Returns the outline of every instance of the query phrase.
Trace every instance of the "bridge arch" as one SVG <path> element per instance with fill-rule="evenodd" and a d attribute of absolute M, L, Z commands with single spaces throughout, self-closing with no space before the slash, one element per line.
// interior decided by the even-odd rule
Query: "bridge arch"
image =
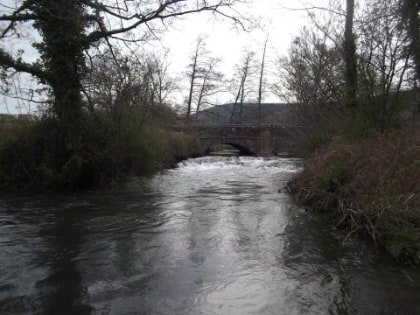
<path fill-rule="evenodd" d="M 247 147 L 241 144 L 230 141 L 213 141 L 215 142 L 207 143 L 205 145 L 206 147 L 204 151 L 206 154 L 210 153 L 210 148 L 217 145 L 223 145 L 223 144 L 231 146 L 239 151 L 240 155 L 251 156 L 255 155 L 257 154 Z"/>

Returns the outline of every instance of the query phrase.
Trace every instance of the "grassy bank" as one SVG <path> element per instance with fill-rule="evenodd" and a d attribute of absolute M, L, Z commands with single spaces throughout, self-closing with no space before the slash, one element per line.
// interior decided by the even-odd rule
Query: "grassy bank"
<path fill-rule="evenodd" d="M 349 236 L 355 234 L 367 236 L 372 239 L 375 244 L 384 248 L 398 260 L 420 264 L 420 133 L 416 133 L 402 133 L 391 136 L 377 136 L 365 140 L 350 142 L 336 142 L 316 151 L 308 160 L 303 171 L 289 183 L 289 190 L 301 201 L 308 204 L 316 211 L 329 211 L 336 222 L 337 226 L 347 229 Z"/>
<path fill-rule="evenodd" d="M 89 116 L 84 119 L 82 127 L 76 139 L 69 140 L 63 132 L 58 122 L 54 119 L 44 118 L 17 124 L 12 124 L 0 129 L 0 189 L 4 191 L 41 190 L 79 190 L 104 187 L 121 183 L 133 177 L 149 174 L 161 169 L 170 167 L 180 160 L 199 153 L 194 139 L 181 133 L 166 130 L 156 125 L 131 123 L 125 120 L 123 124 L 119 124 L 105 116 Z"/>

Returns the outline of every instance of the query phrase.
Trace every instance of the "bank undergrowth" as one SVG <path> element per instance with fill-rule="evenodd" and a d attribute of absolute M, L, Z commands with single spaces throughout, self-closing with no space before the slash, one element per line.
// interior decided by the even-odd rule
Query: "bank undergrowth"
<path fill-rule="evenodd" d="M 104 187 L 122 183 L 132 177 L 150 174 L 161 169 L 170 167 L 180 160 L 199 153 L 198 148 L 193 138 L 178 132 L 170 131 L 153 124 L 142 124 L 126 121 L 122 125 L 105 116 L 96 115 L 84 117 L 82 127 L 77 135 L 77 139 L 73 138 L 69 140 L 63 132 L 59 122 L 55 119 L 46 117 L 18 124 L 13 124 L 0 129 L 0 187 L 1 191 L 44 190 L 80 190 Z"/>
<path fill-rule="evenodd" d="M 290 191 L 300 200 L 310 205 L 316 211 L 329 211 L 335 219 L 337 226 L 347 229 L 349 236 L 355 234 L 369 236 L 375 244 L 383 247 L 392 255 L 399 260 L 420 263 L 420 132 L 412 133 L 405 132 L 390 136 L 381 135 L 362 140 L 333 142 L 313 153 L 306 163 L 304 170 L 291 181 L 288 186 Z"/>

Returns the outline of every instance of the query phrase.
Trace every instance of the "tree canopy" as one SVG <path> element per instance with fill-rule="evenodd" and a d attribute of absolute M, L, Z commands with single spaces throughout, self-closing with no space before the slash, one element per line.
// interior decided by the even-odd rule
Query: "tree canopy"
<path fill-rule="evenodd" d="M 201 12 L 209 12 L 230 19 L 234 22 L 242 25 L 239 15 L 233 10 L 233 5 L 240 0 L 201 0 L 197 1 L 177 0 L 133 0 L 129 1 L 117 0 L 33 0 L 11 1 L 5 0 L 0 3 L 4 13 L 0 17 L 0 63 L 3 79 L 11 72 L 27 72 L 49 87 L 52 104 L 52 111 L 59 120 L 73 123 L 79 121 L 82 105 L 82 80 L 86 73 L 86 59 L 88 50 L 103 43 L 108 44 L 114 40 L 133 42 L 144 41 L 157 34 L 169 24 L 174 19 L 184 15 Z M 28 37 L 28 43 L 33 45 L 39 53 L 40 58 L 35 61 L 24 60 L 22 51 L 14 51 L 6 48 L 8 41 L 15 39 L 21 40 L 28 32 L 36 33 L 35 29 L 39 35 L 34 36 L 40 39 L 31 43 Z"/>

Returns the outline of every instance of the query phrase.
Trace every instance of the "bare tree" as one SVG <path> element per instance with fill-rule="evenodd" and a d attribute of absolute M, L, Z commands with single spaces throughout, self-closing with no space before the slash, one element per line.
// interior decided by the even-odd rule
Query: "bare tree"
<path fill-rule="evenodd" d="M 377 0 L 366 1 L 366 5 L 356 14 L 356 2 L 352 0 L 346 0 L 346 7 L 342 8 L 341 4 L 336 1 L 330 2 L 331 7 L 325 8 L 315 7 L 307 8 L 311 20 L 317 31 L 325 38 L 324 42 L 342 55 L 344 77 L 336 82 L 345 82 L 344 94 L 342 99 L 348 110 L 352 114 L 349 123 L 353 125 L 355 118 L 367 128 L 373 127 L 379 131 L 384 131 L 396 123 L 401 115 L 402 107 L 399 90 L 414 87 L 409 79 L 412 73 L 411 66 L 415 53 L 413 42 L 409 40 L 409 32 L 413 32 L 412 25 L 418 18 L 407 12 L 403 16 L 403 24 L 400 19 L 402 12 L 407 9 L 406 5 L 418 13 L 418 5 L 406 0 L 377 1 Z M 294 62 L 295 66 L 287 69 L 295 69 L 294 74 L 298 73 L 298 63 Z M 298 104 L 310 103 L 310 97 L 302 102 L 302 98 Z M 326 106 L 333 110 L 342 109 L 338 106 Z M 300 98 L 312 88 L 297 94 Z M 301 52 L 307 49 L 295 47 L 293 49 Z M 285 80 L 290 86 L 292 76 Z M 318 114 L 325 115 L 326 111 L 319 111 Z M 325 83 L 322 83 L 320 91 L 325 88 Z M 300 111 L 302 117 L 306 117 L 304 113 Z M 307 80 L 302 76 L 301 82 Z M 294 63 L 287 62 L 289 66 Z M 289 58 L 290 62 L 295 58 Z"/>
<path fill-rule="evenodd" d="M 96 55 L 92 60 L 92 68 L 88 75 L 83 82 L 85 95 L 90 105 L 90 111 L 95 114 L 103 112 L 107 113 L 116 124 L 117 126 L 132 121 L 140 125 L 145 123 L 162 122 L 168 119 L 165 115 L 168 107 L 165 103 L 166 95 L 171 92 L 173 84 L 173 80 L 169 78 L 166 72 L 166 64 L 156 56 L 145 55 L 141 58 L 136 55 L 122 55 L 122 53 L 115 49 L 113 50 L 107 50 L 101 55 Z"/>
<path fill-rule="evenodd" d="M 200 76 L 200 73 L 204 71 L 201 66 L 201 59 L 205 51 L 205 42 L 203 37 L 199 36 L 196 41 L 196 43 L 194 51 L 190 58 L 190 63 L 188 66 L 189 70 L 187 72 L 189 79 L 189 92 L 187 100 L 187 106 L 186 117 L 187 121 L 190 120 L 190 117 L 192 109 L 193 99 L 198 77 Z"/>
<path fill-rule="evenodd" d="M 303 29 L 300 34 L 292 43 L 287 57 L 280 58 L 278 61 L 279 75 L 279 81 L 275 88 L 280 95 L 278 96 L 286 96 L 286 101 L 293 104 L 289 107 L 290 121 L 300 126 L 304 126 L 308 134 L 312 133 L 325 127 L 331 122 L 344 115 L 341 107 L 339 105 L 344 95 L 344 82 L 343 71 L 344 67 L 340 51 L 337 47 L 327 44 L 327 40 L 322 33 L 317 33 L 313 30 Z"/>
<path fill-rule="evenodd" d="M 248 84 L 250 80 L 254 74 L 255 70 L 255 64 L 254 66 L 255 58 L 255 52 L 250 50 L 246 50 L 243 54 L 242 62 L 235 67 L 237 67 L 235 77 L 232 81 L 232 85 L 236 88 L 235 98 L 232 110 L 230 119 L 230 123 L 233 123 L 237 107 L 239 106 L 239 114 L 237 120 L 234 122 L 241 123 L 242 119 L 243 106 L 246 96 L 252 91 Z"/>
<path fill-rule="evenodd" d="M 190 121 L 193 110 L 193 105 L 195 106 L 196 118 L 197 119 L 200 108 L 204 105 L 208 103 L 208 98 L 218 92 L 219 83 L 222 78 L 222 74 L 217 70 L 217 66 L 220 61 L 220 59 L 211 56 L 211 52 L 207 49 L 205 39 L 201 36 L 199 36 L 196 41 L 194 50 L 190 57 L 190 62 L 187 73 L 189 84 L 188 90 L 187 105 L 186 119 Z"/>
<path fill-rule="evenodd" d="M 400 23 L 398 11 L 398 0 L 392 0 L 385 2 L 370 1 L 365 14 L 366 18 L 358 23 L 358 34 L 360 45 L 358 50 L 359 58 L 359 76 L 362 84 L 360 86 L 360 96 L 364 98 L 364 106 L 360 109 L 366 117 L 378 131 L 384 132 L 398 122 L 403 107 L 400 98 L 402 89 L 412 88 L 409 82 L 409 73 L 411 57 L 410 51 L 407 47 L 407 41 L 406 30 L 400 27 Z"/>
<path fill-rule="evenodd" d="M 356 44 L 353 27 L 354 13 L 354 7 L 355 5 L 354 0 L 346 0 L 346 15 L 345 19 L 344 42 L 344 53 L 345 71 L 346 93 L 346 99 L 345 99 L 347 107 L 351 108 L 355 108 L 357 105 L 357 67 L 356 48 Z"/>
<path fill-rule="evenodd" d="M 222 80 L 223 76 L 221 72 L 217 71 L 217 66 L 221 59 L 217 58 L 210 57 L 207 61 L 203 72 L 201 76 L 201 80 L 197 97 L 196 104 L 196 120 L 198 119 L 198 115 L 201 108 L 205 105 L 209 105 L 213 104 L 208 99 L 213 96 L 220 91 L 220 83 Z"/>
<path fill-rule="evenodd" d="M 4 41 L 24 38 L 25 27 L 32 27 L 38 32 L 40 41 L 30 42 L 38 50 L 40 57 L 38 61 L 25 60 L 17 51 L 8 50 L 4 44 L 0 49 L 0 64 L 4 73 L 17 72 L 27 72 L 50 87 L 50 94 L 52 101 L 51 113 L 60 121 L 63 128 L 70 138 L 77 139 L 80 128 L 83 103 L 81 94 L 86 65 L 86 52 L 91 48 L 106 42 L 125 40 L 132 42 L 146 40 L 155 35 L 175 18 L 188 14 L 202 12 L 210 12 L 232 20 L 236 23 L 241 24 L 240 16 L 233 10 L 233 6 L 237 0 L 202 0 L 192 1 L 174 0 L 126 1 L 58 0 L 54 1 L 36 0 L 18 0 L 13 4 L 9 1 L 4 0 L 0 4 L 4 11 L 0 16 L 0 41 Z"/>
<path fill-rule="evenodd" d="M 264 46 L 263 50 L 261 63 L 260 68 L 259 84 L 258 89 L 258 96 L 257 100 L 258 106 L 258 125 L 261 125 L 261 109 L 263 89 L 264 73 L 265 64 L 266 52 L 268 40 L 268 35 L 267 37 Z"/>

